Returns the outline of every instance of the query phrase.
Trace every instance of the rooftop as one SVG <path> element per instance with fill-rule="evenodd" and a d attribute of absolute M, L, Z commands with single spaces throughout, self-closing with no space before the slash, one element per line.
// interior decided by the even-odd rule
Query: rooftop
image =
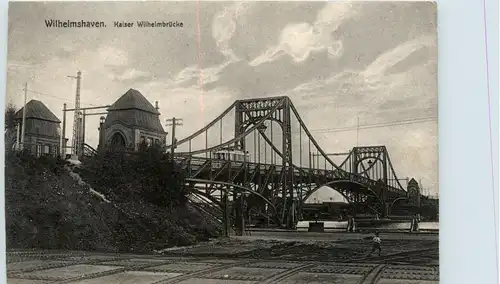
<path fill-rule="evenodd" d="M 26 105 L 27 109 L 26 116 L 27 119 L 37 119 L 58 123 L 62 122 L 40 101 L 36 100 L 30 100 Z M 23 115 L 23 111 L 24 107 L 23 106 L 15 115 L 16 119 L 22 119 Z"/>
<path fill-rule="evenodd" d="M 140 110 L 154 114 L 160 114 L 153 105 L 138 91 L 134 89 L 129 89 L 126 93 L 119 98 L 115 103 L 108 108 L 108 111 L 127 110 L 131 110 L 133 109 Z"/>
<path fill-rule="evenodd" d="M 159 117 L 160 113 L 156 109 L 140 92 L 134 89 L 130 89 L 112 105 L 108 109 L 108 113 L 105 122 L 105 129 L 116 123 L 120 123 L 132 127 L 138 127 L 138 128 L 159 133 L 164 133 L 164 130 L 160 122 Z"/>

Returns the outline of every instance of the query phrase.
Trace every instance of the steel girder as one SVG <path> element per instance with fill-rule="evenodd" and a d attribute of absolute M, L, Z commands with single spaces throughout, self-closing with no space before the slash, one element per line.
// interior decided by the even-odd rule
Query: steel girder
<path fill-rule="evenodd" d="M 285 202 L 291 195 L 283 195 L 283 182 L 289 169 L 288 167 L 241 162 L 224 161 L 217 164 L 209 159 L 192 157 L 188 159 L 186 167 L 191 174 L 187 176 L 192 179 L 200 179 L 215 183 L 208 186 L 207 194 L 211 194 L 217 189 L 214 184 L 218 182 L 226 182 L 236 185 L 247 187 L 257 194 L 267 198 L 280 212 L 280 222 L 286 222 L 288 209 Z M 298 200 L 296 213 L 300 215 L 302 203 L 318 188 L 322 186 L 329 186 L 344 196 L 349 203 L 360 205 L 368 205 L 379 214 L 384 214 L 383 203 L 391 202 L 402 195 L 390 194 L 385 195 L 384 184 L 380 181 L 374 181 L 363 176 L 336 170 L 332 171 L 306 169 L 298 170 L 294 169 L 292 190 L 296 200 Z M 249 204 L 250 209 L 265 208 L 265 202 L 256 200 Z"/>

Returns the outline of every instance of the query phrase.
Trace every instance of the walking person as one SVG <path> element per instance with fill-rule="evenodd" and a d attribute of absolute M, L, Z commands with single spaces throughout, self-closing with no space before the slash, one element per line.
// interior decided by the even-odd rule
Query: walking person
<path fill-rule="evenodd" d="M 416 218 L 414 217 L 412 217 L 410 224 L 410 233 L 414 232 L 415 231 L 416 223 Z"/>
<path fill-rule="evenodd" d="M 414 222 L 413 231 L 417 232 L 418 230 L 419 232 L 419 227 L 420 217 L 417 213 L 417 215 L 415 215 Z"/>
<path fill-rule="evenodd" d="M 354 217 L 349 217 L 348 221 L 347 230 L 349 232 L 355 232 L 356 228 L 355 221 Z"/>
<path fill-rule="evenodd" d="M 372 250 L 368 256 L 371 256 L 377 249 L 378 251 L 378 256 L 382 255 L 381 254 L 381 239 L 379 235 L 379 232 L 375 232 L 375 235 L 372 240 Z"/>

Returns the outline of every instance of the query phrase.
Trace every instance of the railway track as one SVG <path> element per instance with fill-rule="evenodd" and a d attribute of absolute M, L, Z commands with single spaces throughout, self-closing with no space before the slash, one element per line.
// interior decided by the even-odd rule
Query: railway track
<path fill-rule="evenodd" d="M 356 262 L 383 262 L 406 260 L 411 257 L 417 257 L 422 255 L 437 250 L 437 248 L 432 248 L 428 249 L 420 249 L 391 254 L 387 255 L 379 256 L 372 257 L 370 256 L 359 258 L 353 258 L 346 261 L 345 262 L 353 263 Z"/>

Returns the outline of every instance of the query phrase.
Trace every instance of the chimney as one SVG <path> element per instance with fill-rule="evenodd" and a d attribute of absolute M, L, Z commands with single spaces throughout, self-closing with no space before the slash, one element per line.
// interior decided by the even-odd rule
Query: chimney
<path fill-rule="evenodd" d="M 159 106 L 158 101 L 155 101 L 155 107 L 157 111 L 159 110 Z"/>

